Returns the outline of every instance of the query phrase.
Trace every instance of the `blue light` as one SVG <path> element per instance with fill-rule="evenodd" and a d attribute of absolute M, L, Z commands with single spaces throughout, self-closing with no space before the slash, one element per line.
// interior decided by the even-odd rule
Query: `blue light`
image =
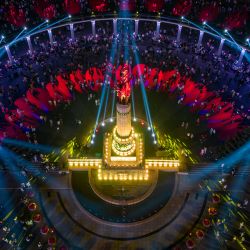
<path fill-rule="evenodd" d="M 114 111 L 115 102 L 116 98 L 115 99 L 116 95 L 116 93 L 117 92 L 113 91 L 112 105 L 111 118 L 109 119 L 112 119 Z"/>
<path fill-rule="evenodd" d="M 134 98 L 135 100 L 134 95 L 134 89 L 132 83 L 131 86 L 131 90 L 132 104 L 133 116 L 135 117 L 136 116 L 135 111 L 135 102 Z"/>
<path fill-rule="evenodd" d="M 22 148 L 26 148 L 31 150 L 38 151 L 45 153 L 58 152 L 60 152 L 60 150 L 59 148 L 55 148 L 50 146 L 38 144 L 29 143 L 24 141 L 20 141 L 15 139 L 8 138 L 4 138 L 2 141 L 3 144 L 7 144 L 16 146 Z"/>
<path fill-rule="evenodd" d="M 103 117 L 103 122 L 105 120 L 107 107 L 108 103 L 110 88 L 109 84 L 107 88 L 108 88 L 106 99 L 104 110 Z"/>

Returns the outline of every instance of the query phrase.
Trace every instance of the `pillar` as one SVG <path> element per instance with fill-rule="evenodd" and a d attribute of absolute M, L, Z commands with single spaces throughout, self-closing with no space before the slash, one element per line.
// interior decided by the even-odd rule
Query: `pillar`
<path fill-rule="evenodd" d="M 8 45 L 6 45 L 5 48 L 10 62 L 12 63 L 13 61 L 12 54 L 11 53 Z"/>
<path fill-rule="evenodd" d="M 131 105 L 129 104 L 122 104 L 118 103 L 116 106 L 117 112 L 117 122 L 116 120 L 117 126 L 117 134 L 122 137 L 128 137 L 131 133 L 131 128 L 132 130 L 131 123 Z"/>
<path fill-rule="evenodd" d="M 92 27 L 92 35 L 95 36 L 96 34 L 95 25 L 95 21 L 93 21 L 95 20 L 91 21 Z"/>
<path fill-rule="evenodd" d="M 199 38 L 197 46 L 199 49 L 200 47 L 201 46 L 204 34 L 204 31 L 200 31 Z"/>
<path fill-rule="evenodd" d="M 222 38 L 220 44 L 217 54 L 219 56 L 221 56 L 221 54 L 223 46 L 225 39 Z"/>
<path fill-rule="evenodd" d="M 243 49 L 242 48 L 240 56 L 237 63 L 239 65 L 243 64 L 242 63 L 243 58 L 246 51 L 247 50 Z"/>
<path fill-rule="evenodd" d="M 160 32 L 160 23 L 161 25 L 160 21 L 157 21 L 156 34 L 157 38 L 159 36 Z"/>
<path fill-rule="evenodd" d="M 53 39 L 52 30 L 50 29 L 48 29 L 49 39 L 52 46 L 53 44 Z"/>
<path fill-rule="evenodd" d="M 113 34 L 116 35 L 117 35 L 117 19 L 113 19 Z"/>
<path fill-rule="evenodd" d="M 71 39 L 74 40 L 75 39 L 74 32 L 74 27 L 72 23 L 71 22 L 70 27 Z"/>
<path fill-rule="evenodd" d="M 135 20 L 135 36 L 139 35 L 138 34 L 138 30 L 139 20 Z"/>
<path fill-rule="evenodd" d="M 177 40 L 176 40 L 178 44 L 180 41 L 181 34 L 182 28 L 182 26 L 180 25 L 178 25 L 178 31 L 177 36 Z"/>
<path fill-rule="evenodd" d="M 30 36 L 27 36 L 26 38 L 30 52 L 33 52 L 33 49 L 31 41 Z"/>

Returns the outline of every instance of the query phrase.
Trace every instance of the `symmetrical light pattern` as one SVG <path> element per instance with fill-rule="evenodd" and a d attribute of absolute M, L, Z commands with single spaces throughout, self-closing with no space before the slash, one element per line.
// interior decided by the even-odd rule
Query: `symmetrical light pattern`
<path fill-rule="evenodd" d="M 162 159 L 164 160 L 158 159 L 146 159 L 145 162 L 145 168 L 148 169 L 159 169 L 163 170 L 174 171 L 178 170 L 180 165 L 178 160 L 170 160 Z"/>
<path fill-rule="evenodd" d="M 70 170 L 81 170 L 96 169 L 101 167 L 102 165 L 102 159 L 94 159 L 85 158 L 81 159 L 68 159 L 69 169 Z"/>
<path fill-rule="evenodd" d="M 137 133 L 131 132 L 131 136 L 132 140 L 130 150 L 126 151 L 119 150 L 116 145 L 113 144 L 117 141 L 114 137 L 114 134 L 115 130 L 114 128 L 112 135 L 111 133 L 107 133 L 105 134 L 104 145 L 104 163 L 108 165 L 109 167 L 124 168 L 133 168 L 137 167 L 141 164 L 143 163 L 144 154 L 144 150 L 143 139 L 141 135 Z M 124 140 L 126 141 L 122 141 L 126 143 L 130 141 L 131 141 L 131 138 L 127 141 L 124 139 L 119 138 L 118 141 Z"/>
<path fill-rule="evenodd" d="M 145 181 L 149 180 L 149 175 L 147 170 L 142 170 L 126 171 L 121 171 L 107 170 L 103 170 L 99 169 L 98 172 L 98 180 L 111 181 Z"/>
<path fill-rule="evenodd" d="M 98 181 L 112 181 L 116 182 L 123 181 L 148 181 L 150 177 L 149 173 L 153 174 L 159 170 L 175 172 L 179 170 L 179 160 L 169 160 L 165 158 L 144 159 L 144 143 L 142 133 L 136 133 L 134 129 L 131 125 L 131 105 L 129 101 L 131 90 L 130 82 L 129 65 L 125 64 L 121 70 L 120 80 L 118 80 L 117 89 L 118 102 L 116 106 L 116 124 L 111 132 L 105 133 L 103 147 L 103 159 L 73 159 L 69 160 L 69 169 L 74 170 L 87 170 L 92 171 L 90 177 L 94 179 L 96 175 Z M 152 124 L 151 124 L 148 129 L 152 131 L 152 136 L 156 142 L 156 135 L 154 132 Z"/>

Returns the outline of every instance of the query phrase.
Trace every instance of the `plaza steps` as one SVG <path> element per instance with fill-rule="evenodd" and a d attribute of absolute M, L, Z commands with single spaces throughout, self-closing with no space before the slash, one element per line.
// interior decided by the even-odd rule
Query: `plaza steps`
<path fill-rule="evenodd" d="M 204 175 L 205 178 L 206 176 L 207 175 L 219 175 L 224 174 L 226 175 L 231 173 L 232 168 L 228 168 L 224 167 L 223 172 L 220 166 L 215 164 L 197 164 L 190 166 L 188 169 L 188 174 L 191 175 L 200 175 L 200 176 Z M 236 171 L 235 172 L 235 176 L 249 176 L 250 174 L 250 166 L 245 167 L 238 165 L 240 166 L 235 166 Z"/>
<path fill-rule="evenodd" d="M 69 218 L 60 204 L 59 200 L 58 199 L 57 193 L 53 191 L 50 191 L 50 197 L 47 196 L 44 203 L 44 197 L 41 201 L 40 204 L 42 204 L 43 210 L 43 214 L 45 214 L 46 219 L 49 225 L 55 228 L 56 228 L 56 234 L 64 241 L 66 245 L 74 249 L 83 249 L 80 247 L 85 245 L 84 242 L 87 237 L 86 241 L 91 237 L 88 237 L 87 232 L 85 232 Z M 42 196 L 46 196 L 46 192 L 43 192 Z"/>
<path fill-rule="evenodd" d="M 188 167 L 188 174 L 191 175 L 200 175 L 206 177 L 207 175 L 220 174 L 221 172 L 220 168 L 219 166 L 215 164 L 203 163 L 204 164 L 200 163 L 202 164 L 194 164 Z"/>

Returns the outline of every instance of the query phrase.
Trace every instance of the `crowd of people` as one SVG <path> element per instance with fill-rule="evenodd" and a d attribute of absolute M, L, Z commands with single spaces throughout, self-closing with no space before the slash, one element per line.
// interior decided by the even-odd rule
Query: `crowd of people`
<path fill-rule="evenodd" d="M 165 71 L 177 70 L 186 79 L 190 78 L 195 82 L 200 83 L 215 94 L 214 99 L 222 96 L 222 101 L 230 103 L 236 113 L 243 118 L 241 125 L 243 130 L 249 123 L 249 64 L 244 60 L 241 68 L 237 70 L 232 69 L 233 62 L 237 60 L 238 53 L 229 48 L 225 47 L 220 58 L 216 55 L 217 49 L 215 40 L 211 38 L 205 39 L 201 48 L 196 47 L 197 39 L 192 39 L 195 34 L 198 38 L 198 32 L 190 31 L 183 32 L 180 46 L 176 46 L 175 40 L 176 34 L 176 28 L 161 27 L 160 36 L 156 36 L 153 24 L 142 22 L 137 38 L 133 33 L 125 35 L 118 34 L 117 38 L 112 33 L 112 22 L 104 22 L 96 25 L 97 36 L 89 35 L 87 24 L 77 25 L 75 29 L 76 41 L 69 40 L 69 33 L 67 29 L 53 31 L 55 45 L 51 46 L 46 31 L 31 39 L 35 50 L 31 53 L 26 50 L 25 44 L 20 44 L 24 54 L 19 54 L 19 44 L 13 46 L 12 51 L 14 58 L 14 64 L 6 61 L 0 65 L 1 79 L 1 121 L 3 125 L 14 120 L 8 120 L 13 114 L 13 110 L 18 106 L 17 114 L 22 107 L 15 100 L 24 97 L 27 101 L 27 91 L 39 88 L 46 89 L 47 83 L 57 84 L 57 75 L 62 75 L 65 79 L 69 79 L 69 74 L 78 70 L 84 73 L 87 69 L 98 68 L 103 72 L 107 67 L 112 44 L 115 39 L 119 56 L 113 61 L 118 65 L 124 58 L 123 47 L 119 45 L 122 40 L 134 40 L 137 45 L 133 44 L 129 59 L 131 65 L 138 65 L 133 54 L 136 50 L 140 56 L 143 64 L 147 65 L 147 69 L 144 73 L 144 80 L 147 79 L 146 73 L 152 73 L 155 68 Z M 89 80 L 83 79 L 80 88 L 84 89 L 101 83 L 100 78 L 95 82 L 90 72 Z M 158 82 L 159 77 L 154 74 L 151 78 L 156 89 L 169 88 L 168 83 Z M 205 156 L 208 152 L 206 142 L 200 150 L 201 155 Z M 184 89 L 185 80 L 181 79 L 177 85 L 180 92 Z M 211 136 L 218 133 L 214 127 L 209 127 L 207 134 Z M 178 104 L 182 104 L 185 96 L 179 95 Z M 240 145 L 246 140 L 247 135 L 239 138 Z M 186 135 L 192 139 L 195 135 L 187 130 Z M 43 121 L 46 117 L 38 112 L 39 116 L 39 121 Z M 123 23 L 124 27 L 129 27 L 130 23 Z M 21 128 L 25 128 L 25 122 L 21 122 Z M 192 102 L 192 108 L 198 103 Z M 198 126 L 201 118 L 197 118 Z M 29 130 L 24 133 L 29 136 Z M 71 93 L 73 86 L 69 86 Z M 177 75 L 173 74 L 174 80 Z M 97 105 L 100 100 L 96 99 Z M 215 101 L 213 105 L 219 104 Z M 36 129 L 33 126 L 31 131 Z M 232 145 L 237 144 L 233 141 Z M 230 146 L 231 150 L 235 148 Z"/>
<path fill-rule="evenodd" d="M 197 50 L 196 45 L 197 39 L 191 39 L 194 35 L 194 31 L 190 31 L 183 35 L 181 43 L 181 47 L 175 47 L 174 41 L 176 34 L 176 29 L 172 29 L 162 28 L 160 37 L 155 37 L 153 28 L 145 28 L 151 26 L 146 23 L 142 29 L 147 32 L 143 32 L 137 37 L 133 38 L 137 45 L 132 47 L 137 50 L 141 56 L 141 62 L 146 64 L 149 68 L 159 68 L 159 70 L 172 70 L 177 69 L 181 75 L 205 86 L 209 90 L 213 91 L 218 97 L 222 97 L 224 101 L 229 101 L 236 112 L 244 117 L 243 124 L 248 124 L 249 116 L 248 104 L 249 90 L 249 64 L 244 62 L 242 66 L 237 70 L 233 70 L 232 66 L 239 56 L 238 52 L 225 48 L 222 53 L 222 58 L 216 55 L 217 50 L 216 41 L 210 38 L 203 42 L 203 46 Z M 107 23 L 97 28 L 97 36 L 84 35 L 75 42 L 67 38 L 67 32 L 57 31 L 55 29 L 54 36 L 55 44 L 51 47 L 45 32 L 39 36 L 33 38 L 34 49 L 33 53 L 26 52 L 26 55 L 17 56 L 19 45 L 13 46 L 12 53 L 14 57 L 14 64 L 7 62 L 0 64 L 1 98 L 2 118 L 9 108 L 14 107 L 14 101 L 19 97 L 26 93 L 28 88 L 40 87 L 44 88 L 46 83 L 51 82 L 56 82 L 55 77 L 59 74 L 69 73 L 79 68 L 82 72 L 89 68 L 94 67 L 104 69 L 108 60 L 107 56 L 114 38 L 111 34 L 111 25 Z M 76 35 L 81 32 L 81 29 L 87 28 L 86 25 L 78 26 L 75 31 Z M 130 64 L 133 65 L 137 64 L 134 57 L 130 55 Z M 123 39 L 129 39 L 129 37 L 123 37 L 118 35 L 117 44 Z M 181 90 L 184 86 L 180 83 L 179 87 Z M 7 85 L 10 80 L 13 83 Z M 124 58 L 123 53 L 120 58 Z M 119 46 L 116 49 L 121 50 Z"/>
<path fill-rule="evenodd" d="M 117 13 L 124 10 L 134 14 L 138 12 L 150 15 L 161 13 L 164 16 L 174 17 L 183 16 L 188 16 L 194 21 L 202 22 L 203 21 L 211 21 L 221 29 L 228 28 L 233 30 L 237 36 L 248 36 L 249 30 L 246 24 L 249 12 L 249 7 L 246 0 L 237 1 L 233 0 L 221 1 L 210 1 L 204 0 L 200 1 L 182 0 L 161 0 L 147 1 L 143 0 L 139 1 L 129 0 L 130 1 L 118 0 L 105 0 L 101 1 L 93 0 L 92 1 L 86 0 L 37 0 L 21 1 L 5 0 L 0 3 L 0 23 L 1 21 L 0 30 L 6 37 L 16 32 L 23 26 L 33 27 L 41 23 L 41 20 L 59 18 L 66 14 L 89 16 L 93 13 L 104 15 L 103 14 Z"/>
<path fill-rule="evenodd" d="M 232 66 L 239 56 L 239 52 L 227 47 L 223 48 L 222 56 L 218 58 L 217 53 L 219 43 L 212 37 L 205 37 L 201 47 L 197 49 L 198 32 L 190 30 L 184 30 L 179 45 L 175 40 L 177 31 L 175 27 L 170 28 L 162 25 L 159 37 L 155 33 L 155 27 L 147 22 L 140 23 L 138 37 L 131 33 L 112 35 L 112 22 L 104 22 L 96 25 L 96 36 L 90 35 L 91 30 L 89 24 L 80 24 L 75 26 L 75 40 L 69 39 L 70 33 L 68 29 L 53 30 L 54 43 L 52 47 L 46 32 L 32 37 L 33 52 L 27 51 L 27 45 L 23 42 L 12 46 L 13 64 L 7 59 L 0 64 L 0 88 L 1 124 L 6 127 L 6 117 L 18 107 L 17 99 L 22 99 L 27 103 L 32 100 L 31 96 L 35 96 L 38 88 L 45 91 L 49 91 L 47 87 L 49 82 L 53 93 L 58 92 L 58 82 L 65 81 L 69 92 L 65 91 L 65 97 L 69 93 L 73 95 L 73 91 L 89 91 L 90 102 L 95 95 L 96 106 L 99 102 L 98 96 L 94 94 L 96 85 L 102 86 L 101 78 L 94 79 L 94 74 L 98 74 L 94 69 L 100 69 L 101 73 L 106 72 L 111 60 L 113 61 L 112 70 L 114 65 L 118 67 L 125 59 L 126 50 L 122 44 L 130 44 L 128 60 L 131 66 L 137 65 L 138 61 L 134 55 L 138 53 L 141 64 L 147 65 L 147 69 L 142 68 L 143 80 L 147 79 L 147 72 L 151 72 L 156 68 L 165 72 L 178 70 L 179 74 L 205 86 L 207 90 L 216 94 L 213 98 L 221 97 L 223 101 L 231 103 L 236 114 L 242 116 L 242 128 L 249 123 L 249 100 L 250 67 L 245 58 L 239 69 L 234 70 Z M 58 117 L 53 120 L 46 120 L 46 113 L 39 110 L 37 119 L 39 123 L 49 122 L 52 128 L 61 127 L 62 121 Z M 27 130 L 25 126 L 19 124 L 21 129 L 25 130 L 28 142 L 38 145 L 36 130 L 36 126 L 32 126 Z M 36 152 L 27 153 L 22 151 L 23 157 L 29 159 L 33 164 L 40 163 L 44 157 Z M 169 92 L 172 86 L 162 82 L 160 85 L 158 76 L 152 78 L 152 88 L 157 90 L 167 88 Z M 27 196 L 29 190 L 26 186 L 30 179 L 26 177 L 30 169 L 24 168 L 21 173 L 24 185 L 22 199 Z M 58 170 L 55 166 L 45 162 L 42 168 L 42 177 L 45 177 L 45 172 Z M 186 120 L 179 126 L 184 128 L 191 139 L 196 136 L 189 132 L 189 126 Z M 53 103 L 45 101 L 45 109 L 62 102 L 58 96 Z M 78 77 L 80 81 L 80 89 L 73 84 L 68 84 Z M 177 89 L 178 93 L 184 89 L 185 82 L 179 82 Z M 208 150 L 205 141 L 203 149 L 201 148 L 202 156 L 207 154 Z M 115 58 L 110 58 L 112 46 L 115 46 L 116 54 Z M 207 134 L 215 134 L 216 130 L 208 127 Z M 35 102 L 30 105 L 33 112 L 38 110 Z M 179 104 L 183 104 L 185 100 L 185 95 L 178 100 Z M 129 27 L 130 23 L 122 23 L 118 25 Z M 89 80 L 85 73 L 88 69 Z M 39 95 L 44 98 L 42 90 Z M 17 146 L 14 151 L 21 150 Z M 134 80 L 138 83 L 141 79 Z M 32 238 L 27 237 L 27 242 Z M 28 98 L 27 93 L 32 94 Z M 76 124 L 80 123 L 76 119 Z M 150 84 L 146 87 L 151 88 Z M 71 79 L 72 71 L 74 73 Z"/>

